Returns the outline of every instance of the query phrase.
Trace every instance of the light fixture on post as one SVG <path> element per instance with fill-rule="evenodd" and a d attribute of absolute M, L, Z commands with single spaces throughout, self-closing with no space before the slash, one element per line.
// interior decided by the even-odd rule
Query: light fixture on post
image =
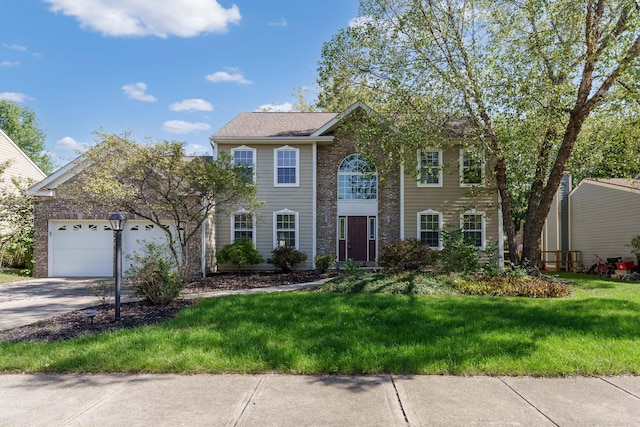
<path fill-rule="evenodd" d="M 115 236 L 114 265 L 115 293 L 115 320 L 120 321 L 120 297 L 122 277 L 122 232 L 126 222 L 126 218 L 123 214 L 115 213 L 110 215 L 108 219 Z"/>

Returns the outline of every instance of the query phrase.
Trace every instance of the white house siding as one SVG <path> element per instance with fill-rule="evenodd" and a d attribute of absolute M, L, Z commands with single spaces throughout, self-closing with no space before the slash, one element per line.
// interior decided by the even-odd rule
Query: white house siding
<path fill-rule="evenodd" d="M 417 213 L 430 209 L 442 213 L 442 225 L 444 230 L 451 231 L 460 228 L 460 215 L 469 210 L 475 210 L 485 214 L 485 243 L 487 247 L 493 243 L 497 243 L 501 237 L 498 209 L 497 190 L 488 188 L 475 189 L 476 194 L 470 194 L 471 188 L 459 186 L 459 151 L 451 149 L 443 152 L 444 171 L 442 176 L 443 180 L 443 185 L 439 187 L 419 187 L 413 175 L 405 171 L 404 188 L 404 238 L 419 238 L 417 223 Z"/>
<path fill-rule="evenodd" d="M 11 162 L 9 166 L 2 176 L 5 181 L 11 181 L 7 178 L 18 177 L 25 178 L 33 180 L 35 182 L 42 180 L 46 176 L 21 150 L 1 129 L 0 131 L 0 162 L 3 163 L 7 161 Z"/>
<path fill-rule="evenodd" d="M 591 180 L 584 180 L 569 194 L 571 240 L 570 245 L 572 249 L 580 251 L 582 264 L 589 267 L 596 259 L 595 254 L 603 258 L 623 257 L 623 259 L 635 259 L 628 246 L 633 236 L 640 234 L 640 189 L 633 189 L 601 183 Z"/>
<path fill-rule="evenodd" d="M 252 144 L 248 142 L 244 144 L 227 145 L 219 144 L 219 150 L 230 153 L 232 149 L 243 145 L 256 149 L 256 179 L 258 191 L 256 198 L 264 203 L 258 208 L 256 220 L 256 247 L 261 253 L 265 260 L 265 264 L 252 267 L 258 269 L 274 268 L 270 264 L 266 264 L 266 260 L 270 257 L 274 248 L 273 221 L 274 212 L 287 209 L 298 213 L 298 250 L 307 254 L 307 262 L 299 269 L 313 269 L 313 225 L 314 221 L 313 210 L 313 146 L 309 144 Z M 299 149 L 299 187 L 274 187 L 274 150 L 286 146 Z M 226 214 L 218 217 L 216 243 L 218 250 L 231 242 L 231 232 L 230 215 Z"/>

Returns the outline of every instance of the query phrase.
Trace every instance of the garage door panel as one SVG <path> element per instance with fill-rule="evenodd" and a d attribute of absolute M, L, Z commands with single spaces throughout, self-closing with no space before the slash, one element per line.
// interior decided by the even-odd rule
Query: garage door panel
<path fill-rule="evenodd" d="M 49 275 L 53 277 L 113 277 L 113 232 L 109 226 L 108 221 L 59 220 L 50 222 L 49 263 Z M 153 241 L 162 244 L 167 242 L 166 232 L 156 225 L 145 221 L 128 221 L 123 234 L 123 262 L 125 269 L 129 266 L 128 255 L 132 255 L 136 251 L 141 252 L 145 242 Z"/>

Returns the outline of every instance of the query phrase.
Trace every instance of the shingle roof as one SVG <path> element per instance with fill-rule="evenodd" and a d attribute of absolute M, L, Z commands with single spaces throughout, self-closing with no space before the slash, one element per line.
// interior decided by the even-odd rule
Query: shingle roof
<path fill-rule="evenodd" d="M 595 179 L 595 181 L 605 183 L 612 185 L 636 189 L 640 189 L 640 179 L 615 178 L 611 178 L 609 179 Z"/>
<path fill-rule="evenodd" d="M 308 136 L 312 134 L 317 130 L 337 116 L 337 113 L 308 112 L 246 112 L 238 115 L 228 123 L 213 134 L 211 138 L 222 137 L 291 137 Z"/>

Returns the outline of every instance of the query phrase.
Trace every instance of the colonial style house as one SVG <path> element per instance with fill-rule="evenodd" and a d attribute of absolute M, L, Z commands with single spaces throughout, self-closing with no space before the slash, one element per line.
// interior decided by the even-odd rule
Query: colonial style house
<path fill-rule="evenodd" d="M 397 239 L 416 238 L 435 249 L 442 248 L 441 230 L 463 229 L 481 250 L 494 243 L 502 250 L 502 225 L 497 191 L 492 189 L 491 174 L 483 157 L 461 145 L 447 150 L 425 148 L 411 155 L 417 156 L 418 170 L 399 168 L 380 185 L 377 168 L 359 154 L 355 144 L 338 131 L 344 118 L 358 111 L 371 112 L 364 104 L 356 103 L 341 114 L 317 112 L 243 112 L 211 136 L 214 154 L 224 151 L 232 155 L 235 162 L 249 167 L 258 189 L 258 199 L 264 202 L 257 212 L 251 213 L 238 206 L 237 210 L 227 217 L 217 218 L 215 239 L 208 243 L 220 248 L 238 239 L 251 239 L 266 260 L 274 248 L 283 245 L 291 246 L 309 255 L 304 268 L 313 269 L 316 255 L 333 254 L 340 263 L 351 259 L 363 265 L 376 265 L 380 248 Z M 270 268 L 266 263 L 256 268 Z"/>
<path fill-rule="evenodd" d="M 427 147 L 411 155 L 417 158 L 418 170 L 398 169 L 389 175 L 382 186 L 377 168 L 357 152 L 356 145 L 339 131 L 344 118 L 357 112 L 372 113 L 364 104 L 357 103 L 342 113 L 310 112 L 265 112 L 241 113 L 210 137 L 215 156 L 222 152 L 228 152 L 237 164 L 245 165 L 257 185 L 257 198 L 263 202 L 256 211 L 250 212 L 240 205 L 230 213 L 212 218 L 203 226 L 202 239 L 190 247 L 190 258 L 202 275 L 226 266 L 216 266 L 215 251 L 238 239 L 251 239 L 266 261 L 274 248 L 286 244 L 308 255 L 303 269 L 314 269 L 316 255 L 332 254 L 341 262 L 351 259 L 363 265 L 376 266 L 380 249 L 396 239 L 416 238 L 435 249 L 442 248 L 441 230 L 461 228 L 482 250 L 495 243 L 502 250 L 502 225 L 498 197 L 485 159 L 461 145 L 445 150 Z M 58 198 L 57 188 L 81 173 L 85 165 L 78 159 L 51 175 L 29 191 L 38 198 L 35 211 L 35 273 L 36 277 L 59 276 L 110 276 L 112 269 L 112 233 L 106 220 L 109 212 L 98 209 L 87 213 L 72 201 Z M 142 240 L 162 238 L 162 234 L 147 222 L 133 218 L 127 224 L 123 237 L 125 254 L 134 251 Z M 254 269 L 273 269 L 272 265 L 264 263 Z"/>

